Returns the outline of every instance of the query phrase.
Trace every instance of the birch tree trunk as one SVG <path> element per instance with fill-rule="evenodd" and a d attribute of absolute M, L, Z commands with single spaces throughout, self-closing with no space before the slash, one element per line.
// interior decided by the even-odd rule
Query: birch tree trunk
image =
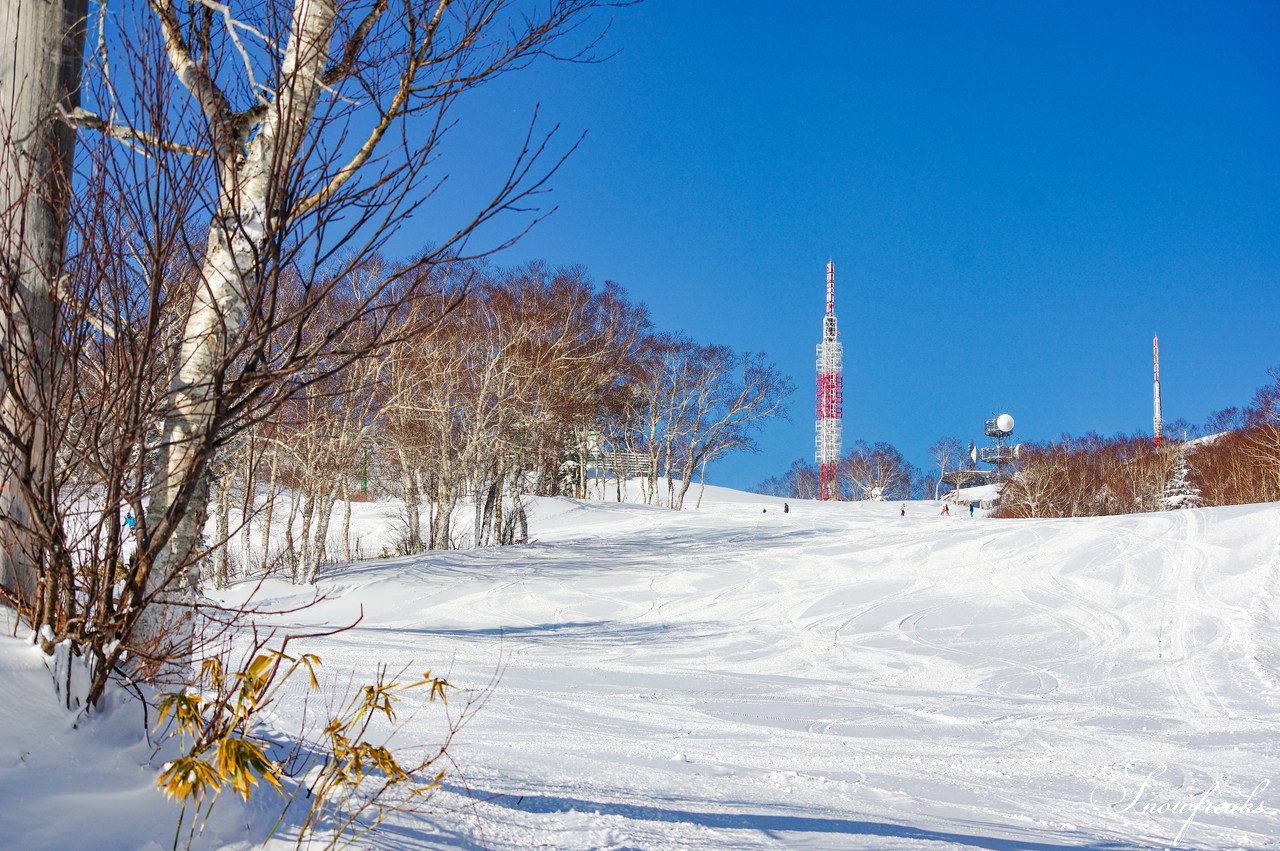
<path fill-rule="evenodd" d="M 477 474 L 476 480 L 474 484 L 474 522 L 473 549 L 481 549 L 484 527 L 484 516 L 485 492 L 482 478 Z"/>
<path fill-rule="evenodd" d="M 296 584 L 302 581 L 310 562 L 311 554 L 311 529 L 317 501 L 317 494 L 312 490 L 308 490 L 305 494 L 302 501 L 302 525 L 299 537 L 300 549 L 294 561 L 294 568 L 291 574 L 291 581 Z"/>
<path fill-rule="evenodd" d="M 55 366 L 52 351 L 55 316 L 53 298 L 63 265 L 75 132 L 59 118 L 59 110 L 71 111 L 78 106 L 88 0 L 8 0 L 0 5 L 0 178 L 0 362 L 0 516 L 0 571 L 0 584 L 25 606 L 36 608 L 40 549 L 31 531 L 35 525 L 29 503 L 32 489 L 50 490 L 50 461 L 45 430 L 39 418 L 39 402 L 48 399 Z M 48 619 L 36 612 L 32 624 L 38 627 Z"/>
<path fill-rule="evenodd" d="M 528 518 L 521 492 L 519 475 L 512 478 L 511 497 L 513 504 L 512 508 L 519 530 L 518 537 L 514 542 L 522 545 L 528 543 Z"/>
<path fill-rule="evenodd" d="M 306 570 L 304 571 L 303 584 L 314 584 L 317 580 L 320 568 L 327 559 L 327 535 L 335 499 L 331 487 L 323 487 L 317 499 L 318 504 L 315 524 L 314 539 L 310 552 Z"/>
<path fill-rule="evenodd" d="M 481 546 L 487 546 L 493 543 L 495 527 L 491 525 L 495 512 L 495 506 L 500 500 L 499 482 L 495 473 L 495 478 L 491 480 L 489 485 L 485 492 L 484 507 L 482 519 L 483 535 Z"/>
<path fill-rule="evenodd" d="M 249 569 L 252 563 L 251 543 L 252 539 L 251 519 L 257 514 L 256 499 L 256 485 L 261 463 L 261 456 L 255 452 L 258 443 L 251 435 L 246 442 L 245 464 L 242 473 L 242 509 L 240 533 L 240 561 L 239 574 L 244 575 Z"/>
<path fill-rule="evenodd" d="M 342 557 L 345 562 L 353 561 L 350 536 L 351 516 L 351 504 L 348 481 L 344 476 L 340 484 L 341 492 L 340 496 L 343 503 L 342 544 Z"/>
<path fill-rule="evenodd" d="M 312 121 L 322 86 L 335 14 L 334 0 L 296 0 L 291 15 L 291 28 L 283 56 L 278 87 L 259 122 L 234 121 L 225 96 L 197 66 L 185 42 L 173 0 L 150 0 L 165 36 L 167 56 L 176 75 L 200 105 L 211 127 L 220 169 L 218 212 L 210 224 L 202 268 L 180 346 L 177 372 L 171 380 L 169 414 L 164 418 L 157 486 L 148 513 L 170 520 L 173 530 L 169 545 L 159 556 L 148 577 L 157 604 L 148 607 L 139 623 L 139 639 L 154 646 L 163 639 L 175 667 L 184 667 L 192 656 L 191 608 L 198 578 L 194 549 L 206 505 L 197 486 L 207 475 L 207 465 L 215 446 L 218 379 L 241 332 L 249 290 L 256 284 L 265 247 L 282 225 L 273 211 L 285 203 L 285 186 Z"/>
<path fill-rule="evenodd" d="M 435 550 L 436 546 L 440 506 L 439 494 L 440 495 L 439 479 L 438 475 L 433 475 L 425 480 L 425 496 L 427 507 L 427 533 L 426 550 Z"/>
<path fill-rule="evenodd" d="M 402 472 L 402 481 L 404 488 L 404 506 L 407 529 L 407 535 L 405 544 L 408 555 L 421 551 L 421 531 L 420 526 L 421 518 L 420 493 L 416 476 L 407 454 L 402 448 L 399 452 Z"/>
<path fill-rule="evenodd" d="M 441 536 L 439 548 L 446 549 L 452 549 L 451 528 L 453 510 L 456 505 L 457 498 L 451 493 L 448 500 L 442 507 L 442 516 L 440 522 L 440 532 Z"/>
<path fill-rule="evenodd" d="M 232 475 L 228 469 L 217 481 L 216 512 L 216 528 L 215 535 L 218 545 L 214 554 L 215 567 L 214 576 L 214 584 L 216 588 L 224 588 L 229 584 L 230 570 L 230 549 L 228 540 L 229 534 L 229 517 Z"/>
<path fill-rule="evenodd" d="M 277 480 L 279 465 L 277 452 L 270 452 L 268 485 L 263 514 L 264 514 L 261 541 L 261 565 L 264 573 L 270 568 L 270 540 L 276 495 Z"/>
<path fill-rule="evenodd" d="M 285 528 L 285 546 L 282 555 L 290 568 L 291 581 L 296 571 L 297 555 L 293 530 L 299 507 L 299 496 L 296 488 L 290 490 L 289 514 Z"/>
<path fill-rule="evenodd" d="M 456 501 L 451 484 L 447 483 L 443 476 L 436 476 L 432 499 L 432 511 L 430 533 L 430 549 L 450 549 L 449 532 L 450 520 Z"/>
<path fill-rule="evenodd" d="M 492 507 L 493 521 L 492 525 L 493 533 L 493 540 L 500 544 L 506 543 L 503 537 L 503 521 L 504 517 L 502 488 L 505 475 L 505 461 L 500 459 L 497 473 L 490 490 L 489 500 Z"/>

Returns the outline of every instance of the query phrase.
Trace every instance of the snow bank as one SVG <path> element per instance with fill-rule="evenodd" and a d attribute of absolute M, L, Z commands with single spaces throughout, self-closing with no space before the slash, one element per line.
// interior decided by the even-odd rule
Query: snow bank
<path fill-rule="evenodd" d="M 98 851 L 152 851 L 171 847 L 179 808 L 166 800 L 155 787 L 157 761 L 153 760 L 154 748 L 147 742 L 141 704 L 115 691 L 109 694 L 100 713 L 80 718 L 56 699 L 41 651 L 29 641 L 14 637 L 13 611 L 0 607 L 3 631 L 0 644 L 0 844 L 25 851 L 87 849 Z M 222 847 L 245 831 L 236 825 L 239 805 L 232 801 L 212 818 L 201 847 Z"/>
<path fill-rule="evenodd" d="M 371 679 L 378 667 L 443 673 L 457 686 L 450 712 L 475 699 L 484 707 L 452 747 L 457 763 L 428 818 L 397 816 L 363 838 L 360 847 L 400 849 L 859 849 L 1254 848 L 1273 847 L 1280 832 L 1280 798 L 1265 784 L 1280 778 L 1276 711 L 1280 666 L 1280 505 L 1202 509 L 1121 517 L 1004 521 L 958 514 L 940 518 L 937 504 L 863 503 L 791 502 L 708 487 L 700 509 L 677 512 L 610 502 L 535 500 L 529 547 L 431 553 L 327 569 L 317 590 L 272 583 L 261 594 L 274 607 L 300 603 L 318 590 L 329 598 L 302 614 L 264 618 L 264 624 L 293 629 L 363 620 L 354 629 L 314 642 L 332 687 Z M 65 847 L 72 828 L 55 826 L 68 805 L 45 767 L 15 764 L 20 741 L 63 736 L 50 752 L 112 781 L 80 791 L 107 826 L 108 848 L 129 848 L 146 835 L 167 848 L 170 841 L 111 816 L 106 789 L 125 795 L 145 820 L 157 811 L 142 750 L 114 749 L 96 739 L 137 729 L 124 725 L 66 738 L 65 717 L 38 703 L 42 674 L 30 648 L 5 644 L 3 675 L 25 698 L 4 701 L 5 728 L 33 731 L 4 739 L 3 811 L 30 849 Z M 437 704 L 405 711 L 398 744 L 429 749 L 448 722 Z M 277 722 L 286 729 L 305 713 L 301 691 L 282 703 Z M 244 598 L 245 585 L 221 595 L 230 603 Z"/>

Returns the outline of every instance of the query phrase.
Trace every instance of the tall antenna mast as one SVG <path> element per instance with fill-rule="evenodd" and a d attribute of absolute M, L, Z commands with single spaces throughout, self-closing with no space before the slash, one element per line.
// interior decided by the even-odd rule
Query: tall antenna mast
<path fill-rule="evenodd" d="M 827 265 L 826 292 L 826 312 L 824 317 L 822 342 L 817 345 L 816 416 L 815 456 L 820 472 L 820 500 L 839 499 L 836 470 L 841 448 L 842 408 L 842 345 L 839 341 L 834 305 L 834 261 L 829 261 Z"/>
<path fill-rule="evenodd" d="M 1153 393 L 1153 426 L 1154 442 L 1157 447 L 1163 443 L 1163 430 L 1162 407 L 1159 365 L 1158 335 L 1154 335 L 1153 341 L 1154 380 Z"/>

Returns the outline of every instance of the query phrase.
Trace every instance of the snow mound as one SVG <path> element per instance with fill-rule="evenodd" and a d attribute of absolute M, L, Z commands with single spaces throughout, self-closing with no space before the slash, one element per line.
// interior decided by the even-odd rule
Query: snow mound
<path fill-rule="evenodd" d="M 378 668 L 444 674 L 457 688 L 447 710 L 435 704 L 405 708 L 397 744 L 427 750 L 469 700 L 482 707 L 451 748 L 456 763 L 428 818 L 394 815 L 362 839 L 359 847 L 454 849 L 843 849 L 1264 848 L 1280 833 L 1279 803 L 1266 784 L 1280 775 L 1275 702 L 1279 693 L 1280 505 L 1198 509 L 1121 517 L 1008 521 L 938 514 L 938 503 L 882 503 L 788 501 L 708 487 L 698 508 L 675 512 L 613 502 L 534 500 L 530 546 L 430 553 L 328 568 L 316 590 L 272 582 L 261 593 L 281 609 L 325 593 L 327 600 L 301 613 L 263 618 L 263 626 L 297 629 L 362 620 L 352 629 L 312 642 L 332 686 L 371 680 Z M 76 847 L 62 812 L 104 819 L 105 848 L 168 847 L 172 837 L 138 828 L 159 811 L 143 749 L 111 745 L 136 727 L 103 725 L 88 740 L 40 697 L 43 673 L 32 649 L 11 639 L 0 652 L 5 699 L 3 747 L 3 836 L 21 836 L 23 849 Z M 308 711 L 301 692 L 285 697 L 276 720 L 286 730 Z M 19 757 L 22 741 L 40 741 L 50 760 L 35 766 Z M 104 782 L 65 778 L 67 763 Z M 244 598 L 247 584 L 219 595 L 232 604 Z M 225 848 L 245 847 L 229 832 L 218 835 Z"/>

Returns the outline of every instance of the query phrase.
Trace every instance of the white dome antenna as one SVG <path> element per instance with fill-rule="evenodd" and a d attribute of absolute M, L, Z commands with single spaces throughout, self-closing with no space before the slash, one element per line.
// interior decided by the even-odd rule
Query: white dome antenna
<path fill-rule="evenodd" d="M 980 448 L 979 454 L 981 462 L 996 466 L 995 477 L 1003 482 L 1007 477 L 1005 468 L 1019 457 L 1017 448 L 1007 442 L 1014 429 L 1015 423 L 1014 418 L 1009 413 L 996 414 L 984 422 L 984 434 L 992 440 L 992 445 Z"/>

